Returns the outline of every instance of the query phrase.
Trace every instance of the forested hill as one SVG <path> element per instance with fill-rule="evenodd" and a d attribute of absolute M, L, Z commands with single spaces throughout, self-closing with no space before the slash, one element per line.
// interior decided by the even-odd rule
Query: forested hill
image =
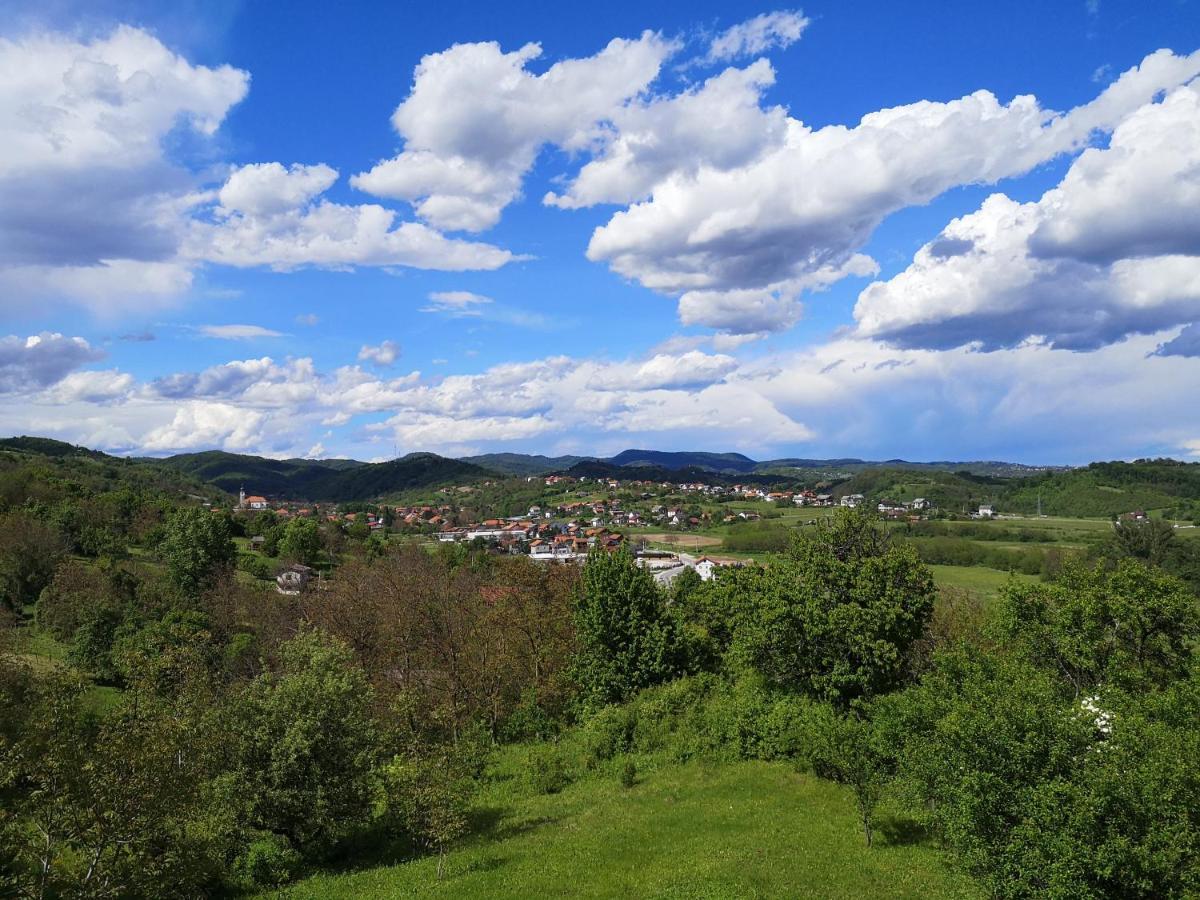
<path fill-rule="evenodd" d="M 786 458 L 758 461 L 739 453 L 629 449 L 610 457 L 574 456 L 551 456 L 516 453 L 495 453 L 461 458 L 466 462 L 476 464 L 493 471 L 516 476 L 562 473 L 581 463 L 596 463 L 608 466 L 643 469 L 654 468 L 673 473 L 673 479 L 678 481 L 681 473 L 698 472 L 730 477 L 763 474 L 804 480 L 846 476 L 871 469 L 892 468 L 926 471 L 958 472 L 963 471 L 978 475 L 1005 477 L 1019 477 L 1059 470 L 1064 467 L 1036 466 L 1000 461 L 946 461 L 916 462 L 894 459 L 881 462 L 852 457 L 836 458 Z"/>
<path fill-rule="evenodd" d="M 967 471 L 951 472 L 884 467 L 863 470 L 837 485 L 833 492 L 836 497 L 859 492 L 872 502 L 885 501 L 903 502 L 924 496 L 948 512 L 970 511 L 981 503 L 991 503 L 1002 513 L 1035 514 L 1039 508 L 1046 515 L 1106 517 L 1136 510 L 1164 510 L 1189 519 L 1200 512 L 1200 464 L 1164 459 L 1132 462 L 1099 462 L 1081 468 L 1010 478 L 973 474 Z"/>
<path fill-rule="evenodd" d="M 516 453 L 490 453 L 474 456 L 462 457 L 461 461 L 477 465 L 495 472 L 518 476 L 538 475 L 567 469 L 576 464 L 594 458 L 574 455 L 551 456 Z"/>
<path fill-rule="evenodd" d="M 276 498 L 321 501 L 349 501 L 374 499 L 410 489 L 486 478 L 494 473 L 477 465 L 428 453 L 416 453 L 383 463 L 364 463 L 348 460 L 275 460 L 220 451 L 208 451 L 169 457 L 157 463 L 191 474 L 208 483 L 235 494 L 244 486 L 247 492 Z"/>
<path fill-rule="evenodd" d="M 186 472 L 139 460 L 111 456 L 101 452 L 46 438 L 19 437 L 0 440 L 0 505 L 20 506 L 29 501 L 53 504 L 65 496 L 116 495 L 120 493 L 151 494 L 177 499 L 189 496 L 220 502 L 228 499 L 219 489 Z"/>
<path fill-rule="evenodd" d="M 1176 509 L 1182 514 L 1200 508 L 1200 463 L 1185 463 L 1169 459 L 1128 462 L 1099 462 L 1065 472 L 1049 473 L 1013 481 L 1003 495 L 1004 507 L 1016 512 L 1036 512 L 1040 495 L 1042 511 L 1048 515 L 1108 516 L 1134 510 Z"/>
<path fill-rule="evenodd" d="M 738 482 L 765 486 L 774 485 L 790 485 L 796 483 L 796 477 L 777 474 L 752 472 L 741 474 L 734 472 L 717 472 L 705 467 L 668 468 L 660 465 L 619 465 L 606 460 L 591 460 L 578 463 L 562 472 L 567 475 L 578 478 L 613 479 L 621 481 L 636 480 L 679 483 L 688 482 L 729 485 Z"/>
<path fill-rule="evenodd" d="M 689 469 L 702 469 L 725 473 L 747 473 L 755 471 L 758 463 L 752 459 L 739 453 L 675 452 L 629 449 L 605 461 L 618 466 L 643 467 L 658 467 L 678 471 Z"/>

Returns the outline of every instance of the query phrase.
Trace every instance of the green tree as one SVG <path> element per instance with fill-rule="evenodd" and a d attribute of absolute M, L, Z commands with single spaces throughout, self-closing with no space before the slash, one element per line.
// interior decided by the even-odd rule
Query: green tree
<path fill-rule="evenodd" d="M 831 520 L 797 538 L 787 556 L 767 568 L 750 599 L 752 608 L 740 619 L 731 650 L 736 659 L 755 667 L 776 684 L 843 705 L 892 690 L 903 681 L 908 650 L 922 634 L 933 610 L 935 591 L 932 576 L 910 545 L 894 544 L 868 513 L 841 509 Z"/>
<path fill-rule="evenodd" d="M 1172 523 L 1164 519 L 1147 519 L 1138 520 L 1119 520 L 1115 521 L 1111 545 L 1117 556 L 1127 556 L 1143 560 L 1153 565 L 1162 565 L 1166 558 L 1175 540 L 1175 533 Z"/>
<path fill-rule="evenodd" d="M 66 546 L 58 530 L 27 513 L 16 511 L 0 517 L 0 605 L 17 611 L 24 605 L 34 603 L 43 589 L 50 583 L 56 567 L 65 554 Z"/>
<path fill-rule="evenodd" d="M 200 787 L 208 773 L 212 743 L 203 736 L 194 710 L 151 702 L 126 703 L 100 720 L 89 714 L 83 703 L 84 684 L 76 678 L 56 674 L 39 681 L 25 713 L 24 726 L 10 757 L 13 789 L 6 802 L 18 824 L 6 849 L 12 860 L 13 882 L 23 896 L 122 897 L 200 896 L 214 885 L 218 865 L 201 834 L 193 829 Z"/>
<path fill-rule="evenodd" d="M 974 651 L 940 655 L 934 668 L 918 687 L 885 699 L 884 708 L 893 707 L 891 728 L 900 749 L 899 771 L 914 796 L 913 811 L 927 819 L 949 845 L 963 866 L 982 881 L 988 894 L 1000 897 L 1056 896 L 1069 897 L 1089 896 L 1078 892 L 1089 854 L 1072 839 L 1071 820 L 1081 801 L 1075 778 L 1090 752 L 1099 753 L 1095 717 L 1072 705 L 1051 676 L 1023 661 Z"/>
<path fill-rule="evenodd" d="M 891 755 L 883 745 L 880 732 L 866 710 L 862 709 L 843 714 L 836 711 L 829 704 L 817 704 L 809 711 L 805 727 L 809 758 L 816 771 L 848 786 L 852 790 L 867 846 L 873 846 L 876 810 L 891 776 Z"/>
<path fill-rule="evenodd" d="M 447 744 L 411 751 L 397 756 L 381 770 L 379 805 L 386 825 L 407 835 L 414 844 L 438 855 L 437 878 L 443 877 L 445 853 L 455 841 L 467 832 L 470 807 L 478 786 L 471 771 L 471 760 L 453 745 Z"/>
<path fill-rule="evenodd" d="M 1112 568 L 1069 565 L 1054 584 L 1028 584 L 1012 581 L 1003 589 L 999 624 L 1006 638 L 1036 664 L 1064 678 L 1076 696 L 1089 694 L 1104 684 L 1140 689 L 1162 686 L 1186 675 L 1200 628 L 1196 598 L 1182 582 L 1160 570 L 1131 559 L 1123 559 Z"/>
<path fill-rule="evenodd" d="M 670 588 L 671 599 L 673 603 L 684 603 L 704 583 L 694 568 L 690 567 L 686 567 L 671 581 Z"/>
<path fill-rule="evenodd" d="M 682 653 L 677 628 L 664 609 L 663 599 L 651 573 L 636 565 L 627 548 L 615 552 L 593 551 L 585 564 L 573 606 L 579 648 L 574 663 L 574 675 L 581 688 L 585 706 L 592 709 L 624 700 L 642 688 L 662 682 L 679 673 Z"/>
<path fill-rule="evenodd" d="M 892 746 L 899 747 L 899 771 L 913 798 L 912 810 L 934 826 L 963 865 L 980 879 L 988 894 L 996 897 L 1143 898 L 1194 896 L 1200 887 L 1200 785 L 1194 765 L 1200 749 L 1200 679 L 1196 674 L 1152 694 L 1128 694 L 1115 690 L 1077 702 L 1052 674 L 1012 655 L 961 651 L 942 655 L 920 686 L 884 699 L 877 716 L 888 719 Z"/>
<path fill-rule="evenodd" d="M 370 713 L 374 692 L 344 644 L 317 629 L 305 629 L 279 648 L 280 670 L 259 675 L 233 702 L 229 711 L 228 733 L 235 739 L 233 771 L 225 787 L 228 801 L 241 807 L 237 815 L 248 828 L 285 837 L 293 848 L 310 858 L 328 851 L 349 831 L 366 820 L 371 804 L 370 776 L 376 755 L 376 732 Z"/>
<path fill-rule="evenodd" d="M 313 519 L 305 517 L 297 517 L 288 522 L 278 543 L 278 554 L 285 559 L 311 566 L 316 561 L 321 549 L 321 540 L 318 523 Z"/>
<path fill-rule="evenodd" d="M 196 596 L 211 580 L 217 569 L 233 562 L 236 557 L 236 548 L 231 537 L 227 520 L 202 508 L 188 507 L 176 511 L 168 521 L 164 538 L 159 548 L 172 579 L 178 588 L 188 596 Z"/>

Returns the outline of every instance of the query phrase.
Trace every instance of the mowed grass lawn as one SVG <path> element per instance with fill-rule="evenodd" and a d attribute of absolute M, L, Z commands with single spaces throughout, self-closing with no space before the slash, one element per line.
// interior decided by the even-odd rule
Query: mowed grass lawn
<path fill-rule="evenodd" d="M 573 784 L 557 795 L 529 795 L 520 776 L 489 784 L 480 801 L 484 829 L 447 855 L 444 879 L 437 881 L 435 857 L 343 874 L 314 876 L 275 896 L 294 898 L 389 898 L 414 895 L 471 898 L 598 897 L 663 898 L 905 898 L 980 897 L 969 881 L 951 870 L 939 850 L 886 821 L 873 849 L 866 848 L 849 791 L 837 785 L 795 772 L 785 764 L 692 762 L 641 773 L 635 786 L 626 790 L 613 775 L 597 774 Z"/>

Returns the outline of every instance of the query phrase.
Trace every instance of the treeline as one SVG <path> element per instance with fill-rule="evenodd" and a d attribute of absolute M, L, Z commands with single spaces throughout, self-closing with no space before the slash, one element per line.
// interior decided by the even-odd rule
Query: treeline
<path fill-rule="evenodd" d="M 1055 576 L 1061 569 L 1065 559 L 1079 554 L 1056 548 L 1047 549 L 990 547 L 965 538 L 953 537 L 931 537 L 912 542 L 922 560 L 928 564 L 962 566 L 980 566 L 1032 575 Z"/>

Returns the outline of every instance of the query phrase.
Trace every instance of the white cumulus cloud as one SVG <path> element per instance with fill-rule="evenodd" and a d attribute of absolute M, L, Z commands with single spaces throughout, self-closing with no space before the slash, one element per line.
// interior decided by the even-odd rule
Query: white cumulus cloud
<path fill-rule="evenodd" d="M 727 61 L 746 56 L 756 56 L 776 47 L 786 48 L 799 39 L 811 21 L 798 10 L 764 13 L 729 28 L 712 39 L 706 58 L 708 62 Z"/>
<path fill-rule="evenodd" d="M 989 197 L 977 211 L 951 221 L 938 237 L 921 248 L 908 268 L 887 281 L 873 283 L 861 293 L 854 312 L 860 332 L 902 345 L 946 347 L 975 342 L 989 350 L 1037 337 L 1065 349 L 1088 350 L 1136 333 L 1147 334 L 1200 320 L 1200 82 L 1195 81 L 1137 109 L 1115 129 L 1108 147 L 1088 149 L 1075 160 L 1060 184 L 1036 202 L 1019 203 L 1000 193 Z M 1159 352 L 1178 355 L 1191 352 L 1190 332 L 1165 345 Z"/>
<path fill-rule="evenodd" d="M 598 126 L 628 101 L 646 90 L 676 45 L 649 31 L 636 40 L 615 39 L 593 57 L 562 60 L 536 75 L 527 66 L 543 54 L 536 42 L 505 53 L 496 42 L 460 44 L 424 57 L 416 68 L 411 91 L 392 116 L 392 123 L 405 145 L 401 153 L 352 178 L 353 186 L 380 197 L 410 201 L 417 215 L 439 229 L 478 231 L 495 225 L 505 207 L 520 195 L 522 183 L 543 144 L 582 151 L 595 136 Z"/>

